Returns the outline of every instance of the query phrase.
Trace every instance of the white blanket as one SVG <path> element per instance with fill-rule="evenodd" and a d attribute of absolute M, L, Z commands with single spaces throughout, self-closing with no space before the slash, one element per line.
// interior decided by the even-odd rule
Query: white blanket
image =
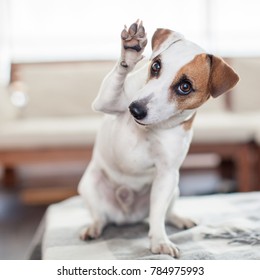
<path fill-rule="evenodd" d="M 189 197 L 183 197 L 179 199 L 176 205 L 177 212 L 183 215 L 196 219 L 199 225 L 191 229 L 185 230 L 178 230 L 172 226 L 167 226 L 167 231 L 172 241 L 176 243 L 181 252 L 181 259 L 256 259 L 260 260 L 260 192 L 247 193 L 225 194 L 207 196 Z M 148 224 L 145 222 L 133 225 L 121 226 L 108 226 L 100 238 L 96 240 L 86 241 L 80 241 L 79 236 L 80 230 L 90 222 L 90 216 L 86 207 L 80 197 L 74 197 L 64 201 L 53 205 L 48 208 L 46 215 L 45 229 L 42 246 L 42 259 L 114 259 L 172 259 L 167 255 L 154 255 L 149 251 Z"/>

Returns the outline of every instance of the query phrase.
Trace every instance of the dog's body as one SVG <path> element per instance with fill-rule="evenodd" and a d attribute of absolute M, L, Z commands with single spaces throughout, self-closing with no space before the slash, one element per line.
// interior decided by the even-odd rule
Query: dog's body
<path fill-rule="evenodd" d="M 94 109 L 107 114 L 97 137 L 92 159 L 79 185 L 79 192 L 87 202 L 93 218 L 93 223 L 83 230 L 81 239 L 97 238 L 108 223 L 124 224 L 138 222 L 149 216 L 151 247 L 152 253 L 165 253 L 177 257 L 179 252 L 176 246 L 168 238 L 165 231 L 165 221 L 181 228 L 190 228 L 196 224 L 191 220 L 177 216 L 173 211 L 174 201 L 178 194 L 179 169 L 187 153 L 192 137 L 192 124 L 197 108 L 201 105 L 211 96 L 216 97 L 232 88 L 238 82 L 238 77 L 235 73 L 222 59 L 206 54 L 204 50 L 186 39 L 181 35 L 167 29 L 158 29 L 153 36 L 152 41 L 153 52 L 151 62 L 135 72 L 131 73 L 138 61 L 142 59 L 142 54 L 147 42 L 146 36 L 142 23 L 137 22 L 128 29 L 124 29 L 121 35 L 122 39 L 122 50 L 120 59 L 111 73 L 107 76 L 93 105 Z"/>

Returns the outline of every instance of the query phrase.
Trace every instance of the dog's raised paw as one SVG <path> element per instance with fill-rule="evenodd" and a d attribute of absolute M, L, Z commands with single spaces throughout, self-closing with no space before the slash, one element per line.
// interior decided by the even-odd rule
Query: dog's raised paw
<path fill-rule="evenodd" d="M 125 27 L 121 34 L 121 37 L 123 44 L 124 49 L 127 50 L 127 49 L 134 50 L 138 52 L 142 51 L 146 45 L 147 44 L 147 40 L 146 36 L 145 29 L 143 26 L 142 21 L 139 22 L 139 19 L 138 21 L 132 24 L 129 28 L 128 30 L 126 26 Z"/>
<path fill-rule="evenodd" d="M 142 52 L 144 51 L 145 47 L 147 44 L 147 39 L 144 26 L 143 25 L 142 21 L 137 20 L 136 22 L 132 24 L 128 29 L 125 25 L 125 27 L 121 33 L 122 45 L 122 60 L 121 65 L 124 67 L 128 67 L 129 64 L 138 62 L 138 61 L 142 59 Z"/>

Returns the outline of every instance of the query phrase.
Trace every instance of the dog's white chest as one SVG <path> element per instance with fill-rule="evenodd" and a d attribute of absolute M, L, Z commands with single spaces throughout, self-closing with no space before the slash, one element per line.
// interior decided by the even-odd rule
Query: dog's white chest
<path fill-rule="evenodd" d="M 151 180 L 151 176 L 154 166 L 153 158 L 151 154 L 150 146 L 150 142 L 147 138 L 147 133 L 144 129 L 140 129 L 134 122 L 127 112 L 117 117 L 109 116 L 106 117 L 97 139 L 96 145 L 98 149 L 99 156 L 103 159 L 104 166 L 112 177 L 120 184 L 122 182 L 132 185 L 138 183 L 137 185 L 147 184 Z M 109 162 L 109 166 L 105 164 Z"/>

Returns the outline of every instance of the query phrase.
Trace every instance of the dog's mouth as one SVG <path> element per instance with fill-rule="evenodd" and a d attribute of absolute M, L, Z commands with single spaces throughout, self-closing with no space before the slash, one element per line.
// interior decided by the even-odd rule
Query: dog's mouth
<path fill-rule="evenodd" d="M 143 126 L 147 126 L 147 124 L 142 123 L 137 120 L 134 118 L 135 122 L 140 125 Z"/>

